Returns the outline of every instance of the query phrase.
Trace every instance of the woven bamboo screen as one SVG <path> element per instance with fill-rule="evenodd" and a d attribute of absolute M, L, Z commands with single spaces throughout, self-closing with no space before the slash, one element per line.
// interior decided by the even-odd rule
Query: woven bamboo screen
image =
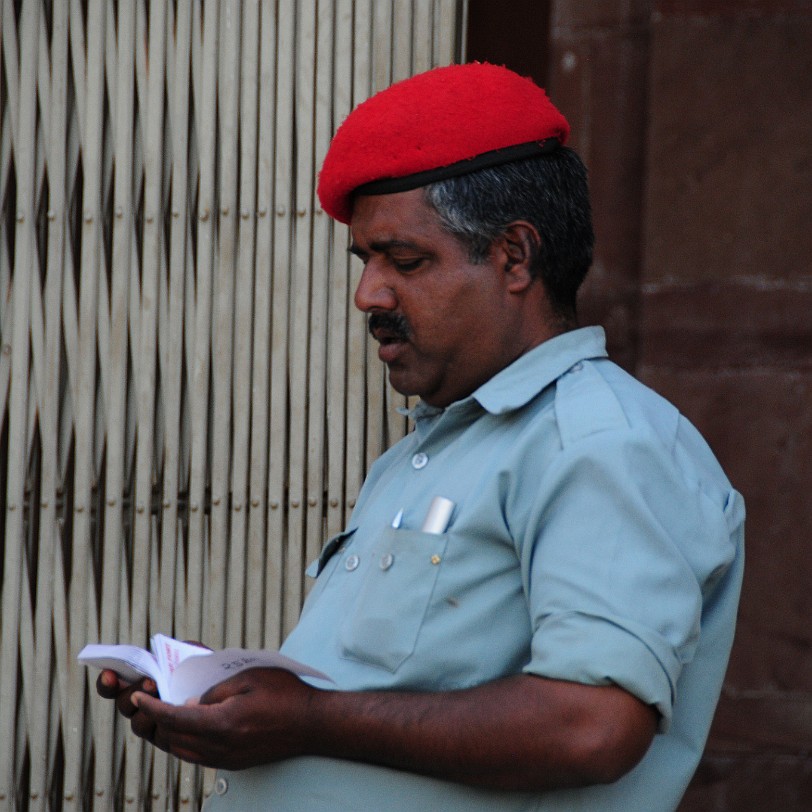
<path fill-rule="evenodd" d="M 464 2 L 445 0 L 0 0 L 0 507 L 3 511 L 0 667 L 0 809 L 195 809 L 211 777 L 142 746 L 91 688 L 95 677 L 76 665 L 75 654 L 87 641 L 131 641 L 143 645 L 156 630 L 217 645 L 275 646 L 295 621 L 303 596 L 303 566 L 345 521 L 370 460 L 405 431 L 359 315 L 351 307 L 354 269 L 347 260 L 347 229 L 333 227 L 314 199 L 315 174 L 333 131 L 354 104 L 391 81 L 458 57 Z"/>

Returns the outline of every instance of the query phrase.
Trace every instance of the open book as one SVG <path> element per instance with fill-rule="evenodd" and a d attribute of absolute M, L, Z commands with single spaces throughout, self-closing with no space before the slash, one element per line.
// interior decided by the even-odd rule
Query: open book
<path fill-rule="evenodd" d="M 125 680 L 133 682 L 149 676 L 156 683 L 161 700 L 173 704 L 182 704 L 192 698 L 198 698 L 210 688 L 246 669 L 261 667 L 282 668 L 300 676 L 332 681 L 327 675 L 274 651 L 237 649 L 232 648 L 214 651 L 177 640 L 158 633 L 151 638 L 151 652 L 132 645 L 87 644 L 78 655 L 79 662 L 86 665 L 113 670 Z"/>

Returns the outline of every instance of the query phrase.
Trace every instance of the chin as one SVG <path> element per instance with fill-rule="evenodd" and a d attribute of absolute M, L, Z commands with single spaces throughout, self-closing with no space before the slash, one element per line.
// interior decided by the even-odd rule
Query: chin
<path fill-rule="evenodd" d="M 415 396 L 424 398 L 425 388 L 420 386 L 413 381 L 409 381 L 408 376 L 402 376 L 397 373 L 390 370 L 388 378 L 390 386 L 401 395 L 408 397 Z"/>

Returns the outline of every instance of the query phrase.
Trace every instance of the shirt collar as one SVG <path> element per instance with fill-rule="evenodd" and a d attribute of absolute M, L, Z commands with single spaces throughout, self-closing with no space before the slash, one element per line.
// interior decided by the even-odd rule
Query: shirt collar
<path fill-rule="evenodd" d="M 502 414 L 521 408 L 578 362 L 587 359 L 607 357 L 604 329 L 594 326 L 570 331 L 551 338 L 521 356 L 482 385 L 469 396 L 449 406 L 447 410 L 468 409 L 474 401 L 491 414 Z M 413 409 L 404 411 L 410 418 L 417 420 L 438 415 L 444 410 L 420 401 Z"/>

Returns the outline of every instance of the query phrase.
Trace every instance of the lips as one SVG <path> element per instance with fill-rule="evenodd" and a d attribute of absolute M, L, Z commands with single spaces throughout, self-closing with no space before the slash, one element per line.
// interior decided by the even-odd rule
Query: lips
<path fill-rule="evenodd" d="M 378 354 L 381 361 L 388 364 L 394 362 L 402 349 L 409 339 L 409 330 L 408 323 L 402 314 L 397 314 L 384 312 L 371 314 L 368 321 L 369 332 L 380 344 Z"/>

